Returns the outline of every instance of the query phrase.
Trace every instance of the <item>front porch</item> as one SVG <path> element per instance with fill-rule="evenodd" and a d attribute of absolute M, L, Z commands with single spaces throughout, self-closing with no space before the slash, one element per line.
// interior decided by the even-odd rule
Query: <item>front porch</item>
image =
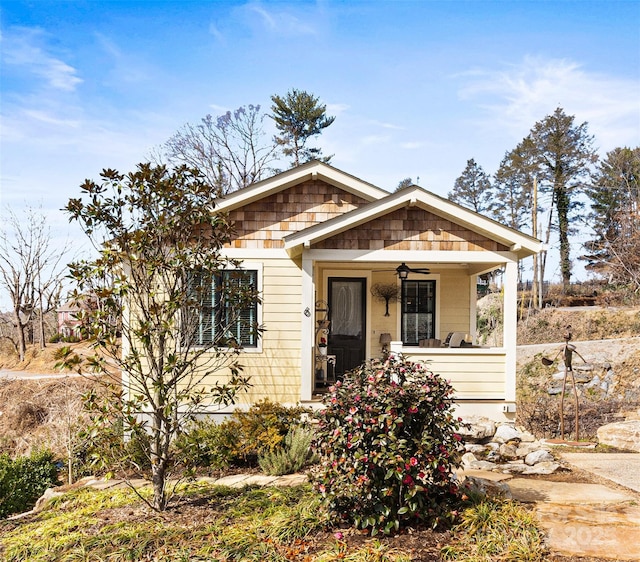
<path fill-rule="evenodd" d="M 398 253 L 398 260 L 389 262 L 389 252 L 384 252 L 384 261 L 373 261 L 371 252 L 359 260 L 354 256 L 349 263 L 321 259 L 325 250 L 307 250 L 302 255 L 303 289 L 303 308 L 311 313 L 303 323 L 303 342 L 309 342 L 302 348 L 302 400 L 314 400 L 351 367 L 345 368 L 339 332 L 344 332 L 344 316 L 354 316 L 347 299 L 338 302 L 330 290 L 332 282 L 358 281 L 362 287 L 354 298 L 363 300 L 355 308 L 361 308 L 363 360 L 382 356 L 384 345 L 390 352 L 401 354 L 410 360 L 427 363 L 431 370 L 452 382 L 456 401 L 462 408 L 466 402 L 484 411 L 487 404 L 493 418 L 496 412 L 513 412 L 515 403 L 516 295 L 517 259 L 506 253 L 491 263 L 478 261 L 481 254 L 467 255 L 468 260 L 476 263 L 446 263 L 441 252 L 438 263 L 409 261 L 407 265 L 413 269 L 429 269 L 428 273 L 410 273 L 407 280 L 399 279 L 395 270 L 400 262 L 409 258 L 403 253 Z M 503 270 L 503 294 L 502 321 L 505 333 L 503 340 L 492 347 L 478 345 L 476 320 L 477 281 L 479 274 L 499 268 Z M 408 342 L 406 311 L 410 309 L 402 301 L 402 284 L 408 282 L 432 282 L 434 287 L 433 306 L 419 318 L 428 324 L 428 331 L 419 336 L 440 341 L 440 347 L 425 347 Z M 380 283 L 397 283 L 398 299 L 394 302 L 383 303 L 371 294 L 371 287 Z M 444 346 L 449 332 L 461 333 L 469 346 L 460 347 L 460 343 L 452 342 L 455 347 Z M 328 341 L 326 360 L 318 346 L 321 336 Z M 326 332 L 322 332 L 321 326 L 326 326 Z"/>

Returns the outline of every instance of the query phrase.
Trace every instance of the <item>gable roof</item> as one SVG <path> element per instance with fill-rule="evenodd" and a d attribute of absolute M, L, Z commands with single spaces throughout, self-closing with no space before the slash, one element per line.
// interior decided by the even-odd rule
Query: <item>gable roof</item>
<path fill-rule="evenodd" d="M 318 161 L 312 161 L 286 171 L 215 200 L 215 210 L 220 211 L 229 211 L 243 206 L 283 190 L 289 187 L 310 179 L 318 179 L 361 197 L 368 201 L 375 201 L 387 196 L 388 192 L 362 180 L 326 164 Z"/>
<path fill-rule="evenodd" d="M 415 207 L 424 209 L 506 246 L 520 258 L 532 255 L 541 250 L 541 241 L 502 224 L 416 186 L 409 186 L 342 215 L 289 235 L 284 238 L 284 247 L 291 254 L 298 254 L 302 248 L 366 223 L 403 207 Z"/>

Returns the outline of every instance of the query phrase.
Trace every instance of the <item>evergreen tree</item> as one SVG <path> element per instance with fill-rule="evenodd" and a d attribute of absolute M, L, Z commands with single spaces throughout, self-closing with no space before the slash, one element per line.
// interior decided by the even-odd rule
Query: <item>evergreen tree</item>
<path fill-rule="evenodd" d="M 589 254 L 582 258 L 588 260 L 588 268 L 608 276 L 612 282 L 630 283 L 640 290 L 640 147 L 633 148 L 619 147 L 607 153 L 606 159 L 601 162 L 592 177 L 592 184 L 586 191 L 591 201 L 591 211 L 588 217 L 589 222 L 596 236 L 585 245 Z"/>
<path fill-rule="evenodd" d="M 590 166 L 598 160 L 593 144 L 593 137 L 588 134 L 587 123 L 576 125 L 573 116 L 567 116 L 559 106 L 554 112 L 535 124 L 527 137 L 526 148 L 531 151 L 529 157 L 535 168 L 535 172 L 540 182 L 540 190 L 550 194 L 551 204 L 555 209 L 560 251 L 560 264 L 563 284 L 566 291 L 569 286 L 572 268 L 569 237 L 573 219 L 572 212 L 581 207 L 575 196 L 584 188 L 590 172 Z"/>
<path fill-rule="evenodd" d="M 276 145 L 282 147 L 283 154 L 288 157 L 292 157 L 291 167 L 295 167 L 305 162 L 316 159 L 326 162 L 330 162 L 331 156 L 323 157 L 320 149 L 307 147 L 306 143 L 312 137 L 320 135 L 322 131 L 333 123 L 336 118 L 326 116 L 326 105 L 320 103 L 318 98 L 304 91 L 293 89 L 283 97 L 276 95 L 272 96 L 272 117 L 280 134 L 274 138 Z"/>
<path fill-rule="evenodd" d="M 492 190 L 491 181 L 480 165 L 479 166 L 473 158 L 468 160 L 465 168 L 461 176 L 456 179 L 453 190 L 448 194 L 448 198 L 452 201 L 462 205 L 482 214 L 490 214 L 493 207 L 492 198 Z"/>

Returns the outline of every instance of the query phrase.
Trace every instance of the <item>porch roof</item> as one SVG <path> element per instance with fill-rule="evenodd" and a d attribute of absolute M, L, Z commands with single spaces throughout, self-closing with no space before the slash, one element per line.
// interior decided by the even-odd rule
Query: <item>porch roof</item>
<path fill-rule="evenodd" d="M 300 254 L 303 248 L 376 219 L 403 207 L 414 207 L 423 209 L 484 236 L 505 246 L 520 259 L 538 253 L 542 248 L 542 243 L 533 237 L 511 228 L 416 186 L 410 186 L 344 214 L 284 237 L 284 246 L 290 255 Z"/>

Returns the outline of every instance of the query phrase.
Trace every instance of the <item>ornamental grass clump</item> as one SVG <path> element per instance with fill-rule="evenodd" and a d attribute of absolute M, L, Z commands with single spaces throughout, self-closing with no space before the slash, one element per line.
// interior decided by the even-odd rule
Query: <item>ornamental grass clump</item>
<path fill-rule="evenodd" d="M 453 390 L 450 384 L 421 364 L 392 357 L 384 362 L 373 360 L 348 373 L 342 383 L 338 382 L 325 397 L 325 409 L 319 412 L 314 448 L 320 458 L 320 463 L 313 476 L 314 486 L 321 494 L 325 507 L 342 522 L 375 533 L 393 533 L 404 527 L 426 523 L 434 527 L 454 517 L 461 493 L 453 472 L 460 464 L 461 437 L 457 432 L 460 420 L 453 416 L 451 398 Z"/>

